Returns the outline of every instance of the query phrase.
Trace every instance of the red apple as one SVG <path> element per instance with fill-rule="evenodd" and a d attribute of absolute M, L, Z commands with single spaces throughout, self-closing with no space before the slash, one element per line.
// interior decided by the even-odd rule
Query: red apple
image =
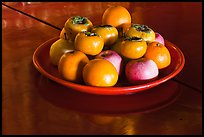
<path fill-rule="evenodd" d="M 105 50 L 101 52 L 94 58 L 101 58 L 107 60 L 113 64 L 117 71 L 120 76 L 122 64 L 122 59 L 120 55 L 116 52 L 112 50 Z"/>
<path fill-rule="evenodd" d="M 162 35 L 157 32 L 155 32 L 155 42 L 158 42 L 164 45 L 165 44 L 164 40 L 165 39 L 161 36 Z"/>
<path fill-rule="evenodd" d="M 125 75 L 128 81 L 132 84 L 140 84 L 148 82 L 153 80 L 156 79 L 159 73 L 159 72 L 158 68 L 156 64 L 153 60 L 145 58 L 142 58 L 138 59 L 131 60 L 126 64 L 125 69 Z"/>

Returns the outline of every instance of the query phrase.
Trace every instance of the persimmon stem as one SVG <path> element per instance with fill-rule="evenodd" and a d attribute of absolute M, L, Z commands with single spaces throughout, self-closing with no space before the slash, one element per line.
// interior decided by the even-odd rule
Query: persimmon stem
<path fill-rule="evenodd" d="M 151 31 L 148 26 L 144 25 L 136 24 L 132 24 L 132 27 L 136 29 L 137 31 L 141 31 L 146 33 L 150 33 Z"/>
<path fill-rule="evenodd" d="M 157 42 L 156 46 L 160 46 L 162 44 L 158 43 Z"/>
<path fill-rule="evenodd" d="M 73 16 L 75 17 L 72 17 L 73 24 L 81 24 L 88 25 L 88 21 L 86 17 L 77 16 Z"/>
<path fill-rule="evenodd" d="M 86 31 L 83 33 L 87 36 L 100 36 L 96 33 Z"/>
<path fill-rule="evenodd" d="M 123 40 L 127 41 L 125 40 L 132 41 L 142 41 L 142 38 L 136 37 L 127 37 Z"/>

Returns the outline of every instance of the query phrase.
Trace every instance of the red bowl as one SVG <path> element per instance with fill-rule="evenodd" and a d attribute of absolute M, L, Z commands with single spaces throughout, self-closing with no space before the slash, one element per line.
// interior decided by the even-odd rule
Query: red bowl
<path fill-rule="evenodd" d="M 37 91 L 40 96 L 48 102 L 55 106 L 69 111 L 71 110 L 76 112 L 80 112 L 80 114 L 85 113 L 110 115 L 131 114 L 140 113 L 140 114 L 144 113 L 148 113 L 159 110 L 172 104 L 179 98 L 182 93 L 182 87 L 176 82 L 172 80 L 168 80 L 168 81 L 164 83 L 154 87 L 148 90 L 146 90 L 132 94 L 116 95 L 109 95 L 89 94 L 82 92 L 77 92 L 77 91 L 61 85 L 41 75 L 40 75 L 38 80 L 35 84 L 39 86 Z"/>
<path fill-rule="evenodd" d="M 57 67 L 52 65 L 50 61 L 49 55 L 49 51 L 51 46 L 59 37 L 55 37 L 47 41 L 38 47 L 35 51 L 33 55 L 33 61 L 34 65 L 39 72 L 46 77 L 62 85 L 75 90 L 78 91 L 86 93 L 102 95 L 125 95 L 144 91 L 159 85 L 169 80 L 177 75 L 183 68 L 185 63 L 185 59 L 183 54 L 181 50 L 176 46 L 170 42 L 166 40 L 165 41 L 165 45 L 168 49 L 170 53 L 171 57 L 171 64 L 166 68 L 159 72 L 159 75 L 157 79 L 153 81 L 144 84 L 136 85 L 128 85 L 126 81 L 128 81 L 125 79 L 119 80 L 117 84 L 113 87 L 96 87 L 90 86 L 83 84 L 79 84 L 67 81 L 62 78 L 59 74 Z"/>

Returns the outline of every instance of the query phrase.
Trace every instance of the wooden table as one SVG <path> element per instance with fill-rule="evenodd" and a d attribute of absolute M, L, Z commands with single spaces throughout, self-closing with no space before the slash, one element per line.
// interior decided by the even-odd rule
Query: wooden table
<path fill-rule="evenodd" d="M 202 72 L 201 61 L 202 37 L 201 24 L 202 20 L 201 16 L 202 6 L 202 2 L 106 2 L 35 2 L 3 2 L 2 5 L 2 96 L 2 134 L 9 134 L 99 134 L 187 134 L 202 134 L 202 83 Z M 58 36 L 66 20 L 73 15 L 87 16 L 95 24 L 100 24 L 102 15 L 105 10 L 109 5 L 121 5 L 128 9 L 131 14 L 133 22 L 145 24 L 163 35 L 168 40 L 175 44 L 181 49 L 185 56 L 186 61 L 183 69 L 175 78 L 170 80 L 170 82 L 179 85 L 179 90 L 183 92 L 174 103 L 156 111 L 145 113 L 132 113 L 112 115 L 85 113 L 69 108 L 63 107 L 59 103 L 60 99 L 55 99 L 60 96 L 60 90 L 56 97 L 53 93 L 53 87 L 61 89 L 61 86 L 49 80 L 38 72 L 35 68 L 32 62 L 32 56 L 35 50 L 39 45 L 52 38 Z"/>

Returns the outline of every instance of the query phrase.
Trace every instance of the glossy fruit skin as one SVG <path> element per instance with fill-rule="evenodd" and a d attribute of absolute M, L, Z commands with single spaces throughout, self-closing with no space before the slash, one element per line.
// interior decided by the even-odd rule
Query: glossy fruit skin
<path fill-rule="evenodd" d="M 110 25 L 99 25 L 101 26 L 97 26 L 93 27 L 93 28 L 91 32 L 97 33 L 98 35 L 102 37 L 104 41 L 104 45 L 106 46 L 110 46 L 116 42 L 118 38 L 118 32 L 116 28 Z"/>
<path fill-rule="evenodd" d="M 64 27 L 66 32 L 69 38 L 70 37 L 74 42 L 74 40 L 76 36 L 79 32 L 87 31 L 91 31 L 91 30 L 93 26 L 92 22 L 87 18 L 86 17 L 78 16 L 72 16 L 74 17 L 70 17 L 65 23 Z M 79 19 L 78 20 L 80 19 L 85 21 L 81 23 L 78 22 L 74 23 L 75 20 Z"/>
<path fill-rule="evenodd" d="M 60 59 L 58 67 L 58 70 L 62 77 L 67 80 L 73 82 L 77 83 L 81 83 L 83 81 L 82 74 L 83 68 L 89 61 L 88 57 L 82 52 L 78 51 L 75 51 L 71 53 L 67 53 L 63 54 L 63 55 Z"/>
<path fill-rule="evenodd" d="M 67 35 L 65 30 L 64 27 L 63 28 L 60 33 L 60 38 L 63 39 L 68 40 L 69 38 Z"/>
<path fill-rule="evenodd" d="M 147 50 L 144 56 L 145 57 L 149 59 L 152 59 L 157 65 L 159 69 L 162 69 L 170 65 L 171 61 L 171 57 L 170 53 L 166 47 L 162 44 L 158 42 L 151 42 L 153 43 L 149 43 L 147 49 Z"/>
<path fill-rule="evenodd" d="M 103 38 L 98 35 L 94 34 L 95 33 L 85 32 L 81 32 L 77 34 L 75 40 L 75 49 L 80 51 L 88 55 L 95 55 L 99 54 L 102 50 L 104 46 L 104 42 Z M 91 34 L 90 36 L 85 34 L 87 33 Z"/>
<path fill-rule="evenodd" d="M 74 51 L 74 43 L 71 41 L 70 41 L 63 39 L 59 39 L 53 43 L 50 48 L 49 54 L 51 63 L 54 65 L 58 65 L 59 61 L 61 57 L 64 53 Z"/>
<path fill-rule="evenodd" d="M 113 64 L 108 61 L 104 59 L 93 59 L 87 64 L 86 65 L 83 70 L 83 77 L 84 81 L 86 84 L 87 85 L 101 87 L 109 87 L 114 86 L 117 82 L 118 78 L 118 74 L 116 69 L 113 65 Z"/>
<path fill-rule="evenodd" d="M 112 50 L 106 50 L 101 52 L 94 58 L 99 58 L 107 60 L 113 64 L 116 69 L 118 73 L 119 76 L 121 72 L 122 63 L 122 59 L 120 55 L 116 52 Z"/>
<path fill-rule="evenodd" d="M 125 35 L 127 36 L 125 37 L 138 37 L 143 39 L 148 42 L 148 43 L 156 41 L 155 40 L 155 34 L 153 30 L 147 26 L 142 24 L 132 24 L 130 28 L 126 31 Z"/>
<path fill-rule="evenodd" d="M 165 43 L 164 38 L 161 36 L 162 35 L 157 32 L 155 32 L 155 41 L 153 42 L 158 42 L 164 45 L 165 45 Z"/>
<path fill-rule="evenodd" d="M 125 57 L 131 59 L 137 59 L 141 57 L 145 54 L 147 48 L 147 44 L 144 40 L 140 39 L 138 41 L 136 40 L 124 40 L 121 44 L 121 54 Z"/>
<path fill-rule="evenodd" d="M 131 16 L 128 10 L 125 8 L 121 6 L 114 6 L 107 8 L 103 14 L 102 19 L 102 24 L 105 25 L 111 25 L 117 28 L 119 32 L 120 37 L 121 36 L 121 32 L 123 33 L 126 29 L 130 27 L 131 23 Z"/>
<path fill-rule="evenodd" d="M 128 81 L 133 84 L 140 84 L 148 82 L 155 79 L 158 76 L 159 72 L 158 68 L 155 62 L 152 60 L 145 58 L 139 58 L 141 59 L 131 60 L 126 64 L 125 70 L 125 74 Z"/>

